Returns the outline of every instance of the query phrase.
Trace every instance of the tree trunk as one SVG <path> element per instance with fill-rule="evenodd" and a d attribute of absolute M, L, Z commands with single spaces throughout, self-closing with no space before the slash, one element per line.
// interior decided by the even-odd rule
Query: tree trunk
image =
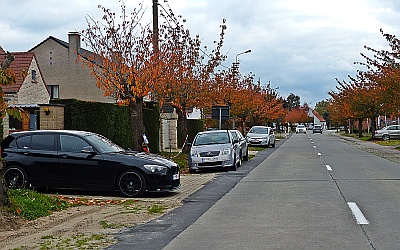
<path fill-rule="evenodd" d="M 138 99 L 137 98 L 135 102 L 131 101 L 129 105 L 130 111 L 131 126 L 132 132 L 133 148 L 138 151 L 142 151 L 143 137 L 144 132 L 145 134 L 145 129 L 143 121 L 143 99 Z"/>
<path fill-rule="evenodd" d="M 178 115 L 178 126 L 179 130 L 178 137 L 178 147 L 183 147 L 186 138 L 188 133 L 187 128 L 187 118 L 185 110 L 185 108 L 181 107 L 183 108 L 176 108 L 176 111 Z"/>
<path fill-rule="evenodd" d="M 378 117 L 374 116 L 372 117 L 371 118 L 371 129 L 372 137 L 375 133 L 376 129 L 376 118 Z"/>
<path fill-rule="evenodd" d="M 7 194 L 7 187 L 5 183 L 4 177 L 4 173 L 3 162 L 0 162 L 0 207 L 7 206 L 9 205 L 9 202 Z"/>
<path fill-rule="evenodd" d="M 362 128 L 363 123 L 363 119 L 359 118 L 361 119 L 358 119 L 358 137 L 361 138 L 363 133 Z"/>

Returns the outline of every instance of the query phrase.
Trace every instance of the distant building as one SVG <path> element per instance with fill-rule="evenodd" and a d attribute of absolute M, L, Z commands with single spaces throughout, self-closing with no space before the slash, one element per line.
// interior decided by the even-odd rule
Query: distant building
<path fill-rule="evenodd" d="M 321 125 L 325 130 L 326 126 L 326 121 L 317 111 L 310 109 L 308 115 L 310 116 L 308 117 L 313 117 L 313 124 L 316 125 L 316 124 Z"/>

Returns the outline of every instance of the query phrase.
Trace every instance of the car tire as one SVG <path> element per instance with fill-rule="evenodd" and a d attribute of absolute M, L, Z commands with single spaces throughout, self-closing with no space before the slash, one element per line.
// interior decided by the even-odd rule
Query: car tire
<path fill-rule="evenodd" d="M 118 189 L 124 196 L 129 197 L 139 197 L 143 195 L 146 190 L 147 184 L 146 180 L 143 174 L 136 170 L 129 170 L 124 172 L 123 172 L 118 179 L 117 183 L 118 187 Z"/>
<path fill-rule="evenodd" d="M 9 189 L 23 189 L 28 187 L 29 185 L 29 179 L 27 173 L 21 167 L 17 166 L 10 166 L 5 170 L 4 175 L 4 179 L 6 184 Z"/>
<path fill-rule="evenodd" d="M 233 164 L 230 168 L 229 170 L 232 171 L 236 171 L 238 167 L 238 164 L 236 162 L 236 156 L 235 154 Z"/>
<path fill-rule="evenodd" d="M 249 159 L 249 155 L 248 148 L 246 149 L 246 153 L 243 157 L 243 160 L 246 161 L 250 160 Z"/>
<path fill-rule="evenodd" d="M 272 148 L 275 148 L 275 141 L 272 145 Z"/>
<path fill-rule="evenodd" d="M 384 134 L 382 137 L 382 141 L 383 140 L 385 141 L 390 140 L 390 136 L 388 134 Z"/>

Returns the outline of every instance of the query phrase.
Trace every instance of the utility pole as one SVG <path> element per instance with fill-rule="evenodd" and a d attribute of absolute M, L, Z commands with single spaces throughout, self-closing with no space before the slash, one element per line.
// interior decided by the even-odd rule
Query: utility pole
<path fill-rule="evenodd" d="M 159 37 L 158 20 L 158 0 L 153 0 L 153 42 L 154 52 L 157 53 L 158 53 L 159 47 Z"/>

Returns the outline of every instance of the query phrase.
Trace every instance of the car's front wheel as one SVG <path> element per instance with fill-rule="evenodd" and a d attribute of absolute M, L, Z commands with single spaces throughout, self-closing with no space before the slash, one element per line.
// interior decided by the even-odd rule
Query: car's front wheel
<path fill-rule="evenodd" d="M 147 187 L 145 176 L 144 178 L 143 174 L 136 170 L 130 170 L 122 173 L 119 178 L 117 183 L 119 191 L 125 196 L 130 197 L 139 197 L 143 195 L 146 190 L 146 185 Z"/>
<path fill-rule="evenodd" d="M 382 136 L 382 138 L 385 142 L 386 141 L 390 139 L 390 136 L 387 134 L 386 134 Z"/>

